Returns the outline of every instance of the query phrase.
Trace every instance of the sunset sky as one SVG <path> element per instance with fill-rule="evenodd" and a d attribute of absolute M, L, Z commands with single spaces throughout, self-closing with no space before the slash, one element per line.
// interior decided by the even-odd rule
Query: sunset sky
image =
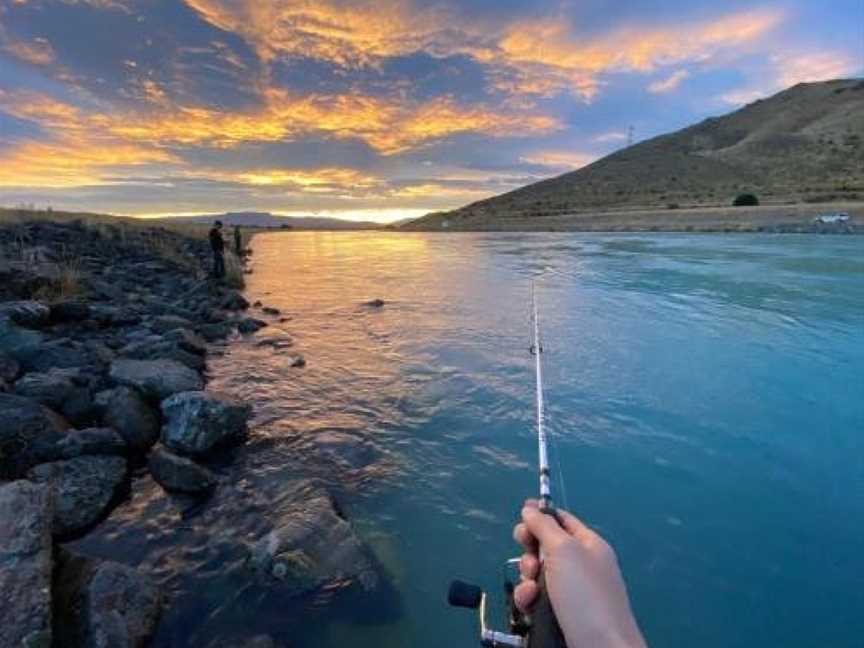
<path fill-rule="evenodd" d="M 137 215 L 198 214 L 252 209 L 280 213 L 319 213 L 374 220 L 390 220 L 463 204 L 578 167 L 624 145 L 630 125 L 638 141 L 732 109 L 798 82 L 864 75 L 864 2 L 860 0 L 761 2 L 690 0 L 597 1 L 593 0 L 476 0 L 469 2 L 283 0 L 0 0 L 0 205 L 26 204 Z"/>

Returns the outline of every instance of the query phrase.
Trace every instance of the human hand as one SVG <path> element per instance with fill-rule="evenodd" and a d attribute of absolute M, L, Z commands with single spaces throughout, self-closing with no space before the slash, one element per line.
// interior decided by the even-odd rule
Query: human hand
<path fill-rule="evenodd" d="M 514 601 L 519 609 L 528 613 L 539 593 L 538 578 L 542 567 L 549 599 L 569 648 L 647 648 L 631 610 L 627 594 L 614 551 L 606 541 L 574 516 L 562 510 L 556 510 L 557 518 L 539 511 L 537 500 L 527 500 L 521 512 L 522 521 L 514 527 L 514 538 L 526 549 L 520 561 L 521 582 L 514 591 Z M 542 566 L 539 556 L 542 552 Z"/>

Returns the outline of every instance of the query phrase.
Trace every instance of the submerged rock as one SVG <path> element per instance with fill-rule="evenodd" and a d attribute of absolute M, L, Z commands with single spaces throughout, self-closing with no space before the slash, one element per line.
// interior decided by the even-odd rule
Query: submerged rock
<path fill-rule="evenodd" d="M 280 309 L 273 307 L 266 306 L 262 308 L 262 312 L 266 313 L 267 314 L 277 316 L 275 315 L 280 315 L 281 313 Z"/>
<path fill-rule="evenodd" d="M 237 322 L 237 327 L 239 332 L 245 334 L 253 333 L 267 326 L 267 323 L 258 319 L 250 317 L 246 317 Z"/>
<path fill-rule="evenodd" d="M 86 530 L 103 518 L 121 493 L 127 474 L 127 463 L 124 458 L 107 456 L 81 456 L 72 459 L 41 464 L 32 469 L 28 476 L 33 482 L 49 484 L 55 493 L 55 504 L 53 528 L 54 536 L 61 539 L 72 537 Z"/>
<path fill-rule="evenodd" d="M 155 444 L 159 437 L 160 425 L 158 413 L 148 404 L 136 390 L 128 387 L 118 387 L 110 392 L 103 417 L 104 423 L 117 430 L 132 452 L 144 453 Z"/>
<path fill-rule="evenodd" d="M 306 361 L 304 356 L 300 354 L 296 354 L 289 357 L 289 366 L 297 368 L 306 366 Z"/>
<path fill-rule="evenodd" d="M 0 485 L 0 645 L 18 648 L 52 646 L 51 580 L 52 576 L 52 520 L 51 493 L 46 486 L 22 480 Z"/>
<path fill-rule="evenodd" d="M 0 479 L 14 479 L 22 476 L 36 463 L 35 446 L 38 439 L 39 443 L 50 441 L 59 437 L 60 432 L 69 427 L 63 419 L 35 401 L 15 395 L 0 393 Z"/>
<path fill-rule="evenodd" d="M 203 389 L 203 381 L 200 375 L 195 371 L 177 361 L 164 359 L 154 360 L 143 360 L 121 359 L 113 362 L 110 371 L 110 377 L 118 384 L 137 388 L 145 396 L 158 400 L 166 399 L 176 393 Z"/>
<path fill-rule="evenodd" d="M 215 486 L 217 482 L 216 476 L 209 470 L 189 459 L 175 454 L 164 448 L 155 448 L 148 458 L 148 468 L 153 477 L 166 491 L 193 494 L 204 494 L 210 492 Z"/>
<path fill-rule="evenodd" d="M 314 443 L 319 452 L 342 467 L 356 469 L 369 464 L 374 461 L 376 454 L 376 449 L 371 443 L 362 438 L 355 435 L 337 431 L 324 431 L 314 436 Z"/>
<path fill-rule="evenodd" d="M 86 648 L 142 648 L 147 645 L 156 628 L 161 609 L 161 593 L 152 579 L 136 569 L 115 562 L 80 556 L 64 551 L 59 555 L 55 588 L 56 616 L 55 627 L 62 633 L 64 645 Z"/>
<path fill-rule="evenodd" d="M 243 440 L 247 433 L 247 422 L 251 412 L 250 406 L 227 396 L 214 392 L 191 391 L 177 394 L 163 401 L 161 406 L 165 421 L 162 431 L 162 441 L 169 448 L 182 454 L 195 455 L 205 454 L 218 447 Z"/>
<path fill-rule="evenodd" d="M 283 583 L 293 594 L 309 593 L 323 587 L 357 583 L 366 591 L 374 590 L 378 586 L 379 578 L 369 550 L 355 533 L 351 525 L 338 510 L 332 497 L 320 487 L 309 486 L 291 494 L 291 499 L 277 510 L 277 526 L 252 547 L 249 561 L 255 570 L 273 582 Z"/>
<path fill-rule="evenodd" d="M 385 305 L 385 301 L 379 298 L 375 298 L 377 299 L 369 300 L 362 305 L 369 307 L 374 308 L 380 308 Z"/>

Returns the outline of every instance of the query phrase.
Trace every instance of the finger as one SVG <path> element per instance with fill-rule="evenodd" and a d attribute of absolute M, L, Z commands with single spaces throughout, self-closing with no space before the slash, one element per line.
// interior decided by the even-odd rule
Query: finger
<path fill-rule="evenodd" d="M 520 522 L 515 526 L 513 535 L 516 542 L 523 546 L 526 551 L 533 552 L 537 552 L 537 540 L 530 532 L 525 524 Z"/>
<path fill-rule="evenodd" d="M 568 533 L 577 537 L 582 536 L 587 533 L 592 535 L 596 533 L 574 515 L 562 509 L 556 509 L 556 512 L 559 522 Z"/>
<path fill-rule="evenodd" d="M 526 503 L 522 510 L 522 518 L 527 529 L 539 542 L 542 545 L 566 539 L 568 535 L 555 518 L 554 516 L 543 513 L 537 508 Z"/>
<path fill-rule="evenodd" d="M 536 580 L 539 574 L 540 568 L 540 562 L 536 554 L 532 553 L 524 553 L 520 560 L 519 567 L 520 575 L 523 580 Z"/>
<path fill-rule="evenodd" d="M 531 607 L 535 601 L 539 593 L 539 587 L 536 581 L 528 580 L 520 583 L 514 590 L 513 599 L 518 609 L 524 613 L 528 613 Z"/>

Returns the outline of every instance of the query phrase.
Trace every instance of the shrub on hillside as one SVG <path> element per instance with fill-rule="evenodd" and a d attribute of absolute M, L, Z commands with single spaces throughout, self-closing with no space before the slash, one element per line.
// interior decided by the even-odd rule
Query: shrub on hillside
<path fill-rule="evenodd" d="M 759 202 L 758 198 L 755 194 L 749 193 L 743 193 L 745 194 L 740 194 L 735 198 L 733 202 L 733 206 L 737 207 L 742 206 L 758 206 Z"/>

